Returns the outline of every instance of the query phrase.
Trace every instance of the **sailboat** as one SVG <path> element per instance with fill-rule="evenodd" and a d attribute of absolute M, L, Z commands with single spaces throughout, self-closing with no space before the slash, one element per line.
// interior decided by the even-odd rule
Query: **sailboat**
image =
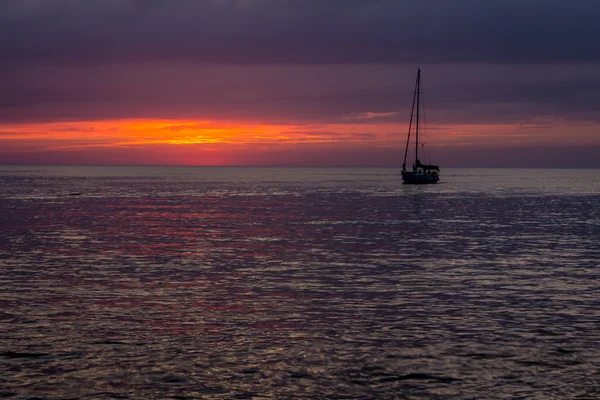
<path fill-rule="evenodd" d="M 427 164 L 422 164 L 419 158 L 419 125 L 421 85 L 421 70 L 418 69 L 412 106 L 407 140 L 402 169 L 402 180 L 404 184 L 433 184 L 438 182 L 440 169 L 437 165 Z M 409 148 L 411 136 L 411 132 L 413 127 L 413 117 L 415 117 L 415 105 L 416 107 L 416 113 L 414 135 L 415 133 L 415 147 L 414 162 L 412 166 L 412 171 L 407 171 L 406 166 L 407 158 L 409 154 Z"/>

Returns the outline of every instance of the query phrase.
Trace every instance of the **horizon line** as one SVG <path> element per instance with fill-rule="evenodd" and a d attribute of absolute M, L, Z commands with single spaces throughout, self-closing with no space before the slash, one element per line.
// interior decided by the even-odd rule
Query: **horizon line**
<path fill-rule="evenodd" d="M 401 165 L 395 166 L 377 166 L 371 165 L 357 166 L 331 165 L 327 166 L 321 165 L 254 165 L 250 164 L 246 165 L 196 165 L 174 164 L 4 164 L 0 163 L 0 168 L 7 167 L 118 167 L 139 167 L 162 168 L 166 167 L 189 168 L 323 168 L 335 168 L 358 169 L 362 168 L 383 169 L 402 169 Z M 447 167 L 441 167 L 441 170 L 448 169 L 547 169 L 566 170 L 600 169 L 600 167 L 588 167 L 590 166 L 580 167 L 575 166 L 567 167 L 554 167 L 540 166 L 534 167 L 530 166 L 526 167 L 510 166 L 449 166 Z"/>

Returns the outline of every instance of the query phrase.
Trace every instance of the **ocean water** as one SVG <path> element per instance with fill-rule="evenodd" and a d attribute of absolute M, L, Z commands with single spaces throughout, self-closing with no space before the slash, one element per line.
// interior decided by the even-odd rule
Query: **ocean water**
<path fill-rule="evenodd" d="M 600 399 L 600 170 L 444 169 L 439 185 L 402 186 L 398 169 L 222 168 L 150 167 L 0 167 L 0 398 L 73 399 L 485 399 Z"/>

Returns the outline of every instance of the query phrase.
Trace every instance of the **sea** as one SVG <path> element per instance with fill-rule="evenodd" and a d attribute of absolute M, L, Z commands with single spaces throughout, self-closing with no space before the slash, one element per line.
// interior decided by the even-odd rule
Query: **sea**
<path fill-rule="evenodd" d="M 17 399 L 600 399 L 600 170 L 558 169 L 443 169 L 438 185 L 402 185 L 398 168 L 317 168 L 0 166 L 0 398 Z"/>

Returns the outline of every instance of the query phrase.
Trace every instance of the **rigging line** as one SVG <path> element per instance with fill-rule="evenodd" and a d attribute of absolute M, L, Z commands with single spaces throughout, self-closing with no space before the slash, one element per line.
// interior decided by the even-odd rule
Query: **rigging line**
<path fill-rule="evenodd" d="M 428 135 L 427 114 L 427 109 L 425 99 L 425 90 L 423 90 L 423 85 L 421 81 L 421 99 L 422 119 L 422 130 L 424 135 L 423 136 L 423 141 L 426 145 L 427 143 Z"/>
<path fill-rule="evenodd" d="M 418 156 L 418 152 L 419 148 L 418 149 L 419 133 L 419 125 L 420 93 L 421 89 L 420 85 L 421 81 L 420 75 L 422 70 L 418 69 L 417 76 L 417 80 L 416 84 L 417 88 L 416 90 L 417 94 L 417 100 L 416 109 L 417 111 L 416 116 L 415 141 L 416 139 L 415 148 L 415 162 L 419 160 Z"/>
<path fill-rule="evenodd" d="M 406 162 L 410 140 L 410 135 L 412 126 L 414 110 L 415 108 L 415 101 L 417 97 L 418 83 L 419 78 L 417 76 L 417 82 L 415 83 L 415 87 L 413 95 L 413 100 L 412 104 L 410 120 L 409 125 L 408 134 L 405 151 L 403 165 L 403 171 L 405 170 Z"/>
<path fill-rule="evenodd" d="M 421 95 L 421 99 L 422 118 L 422 122 L 421 127 L 422 133 L 421 137 L 422 137 L 423 146 L 421 147 L 423 159 L 426 160 L 431 157 L 428 149 L 429 131 L 427 121 L 427 109 L 425 99 L 425 91 L 423 88 L 423 82 L 420 83 L 421 89 L 420 93 Z"/>

